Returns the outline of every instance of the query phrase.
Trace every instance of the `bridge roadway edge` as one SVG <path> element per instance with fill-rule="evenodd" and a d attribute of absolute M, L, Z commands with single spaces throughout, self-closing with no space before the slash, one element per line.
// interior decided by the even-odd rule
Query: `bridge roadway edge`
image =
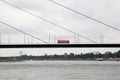
<path fill-rule="evenodd" d="M 2 44 L 1 43 L 0 48 L 120 48 L 120 44 Z"/>

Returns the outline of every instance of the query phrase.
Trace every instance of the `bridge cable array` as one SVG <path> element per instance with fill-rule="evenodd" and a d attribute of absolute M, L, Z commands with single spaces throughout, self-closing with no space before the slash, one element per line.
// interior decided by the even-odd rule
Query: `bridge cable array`
<path fill-rule="evenodd" d="M 0 23 L 2 23 L 3 24 L 16 30 L 27 35 L 31 36 L 31 37 L 36 39 L 47 44 L 49 43 L 36 37 L 32 35 L 21 30 L 10 25 L 4 22 L 0 21 Z"/>
<path fill-rule="evenodd" d="M 18 7 L 4 0 L 0 0 L 3 2 L 7 4 L 20 10 L 26 13 L 28 13 L 28 14 L 33 16 L 44 21 L 49 23 L 53 25 L 62 29 L 64 29 L 64 30 L 77 35 L 81 37 L 94 43 L 98 43 L 97 42 L 84 36 L 74 32 L 66 28 L 65 28 L 62 26 L 52 22 L 42 17 L 36 15 L 28 11 Z"/>
<path fill-rule="evenodd" d="M 113 27 L 113 26 L 103 22 L 93 18 L 89 16 L 77 11 L 63 5 L 56 2 L 52 0 L 48 0 L 51 2 L 58 5 L 71 11 L 83 16 L 97 22 L 106 26 L 115 30 L 120 31 L 120 29 Z"/>

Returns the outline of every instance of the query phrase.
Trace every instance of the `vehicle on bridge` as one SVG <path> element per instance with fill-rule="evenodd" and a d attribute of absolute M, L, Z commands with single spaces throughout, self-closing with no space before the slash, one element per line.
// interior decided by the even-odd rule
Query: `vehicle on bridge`
<path fill-rule="evenodd" d="M 69 44 L 71 42 L 68 40 L 58 40 L 57 43 L 60 44 Z"/>

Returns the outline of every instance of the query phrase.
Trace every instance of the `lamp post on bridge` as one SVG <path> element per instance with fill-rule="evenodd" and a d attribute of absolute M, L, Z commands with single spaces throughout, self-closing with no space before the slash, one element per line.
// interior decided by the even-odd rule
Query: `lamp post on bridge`
<path fill-rule="evenodd" d="M 8 35 L 9 40 L 8 38 L 8 44 L 10 44 L 11 40 L 10 39 L 10 35 Z"/>
<path fill-rule="evenodd" d="M 1 31 L 0 33 L 0 44 L 2 44 L 1 40 L 2 42 L 1 38 L 2 40 L 1 35 Z"/>

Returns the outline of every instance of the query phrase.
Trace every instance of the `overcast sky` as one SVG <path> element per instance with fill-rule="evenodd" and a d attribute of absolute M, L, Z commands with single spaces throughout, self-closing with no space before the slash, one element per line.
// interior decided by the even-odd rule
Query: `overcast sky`
<path fill-rule="evenodd" d="M 103 42 L 106 43 L 120 43 L 120 39 L 119 35 L 120 31 L 115 30 L 108 27 L 104 25 L 97 22 L 91 20 L 87 18 L 68 10 L 53 3 L 48 0 L 4 0 L 14 5 L 30 12 L 36 15 L 46 19 L 56 24 L 63 26 L 63 27 L 68 29 L 79 34 L 91 39 L 99 43 L 100 43 L 100 38 L 101 34 L 102 34 L 104 38 Z M 53 43 L 54 43 L 54 36 L 56 36 L 56 40 L 61 39 L 65 39 L 70 40 L 71 43 L 74 43 L 74 35 L 76 39 L 77 42 L 79 37 L 79 43 L 92 43 L 92 42 L 66 31 L 56 26 L 39 19 L 11 6 L 5 3 L 0 0 L 0 21 L 2 21 L 17 28 L 33 35 L 45 41 L 49 42 L 49 34 L 50 36 L 50 42 Z M 106 23 L 111 25 L 119 29 L 120 29 L 119 25 L 120 21 L 120 0 L 53 0 L 63 5 L 73 9 L 77 11 L 87 15 L 91 17 L 99 20 Z M 2 44 L 6 44 L 9 43 L 9 35 L 10 37 L 10 43 L 23 43 L 24 41 L 24 34 L 10 28 L 9 27 L 2 24 L 0 24 L 0 29 Z M 32 38 L 26 35 L 26 43 L 30 43 Z M 33 43 L 43 43 L 36 40 L 34 38 L 33 42 L 34 41 Z"/>

